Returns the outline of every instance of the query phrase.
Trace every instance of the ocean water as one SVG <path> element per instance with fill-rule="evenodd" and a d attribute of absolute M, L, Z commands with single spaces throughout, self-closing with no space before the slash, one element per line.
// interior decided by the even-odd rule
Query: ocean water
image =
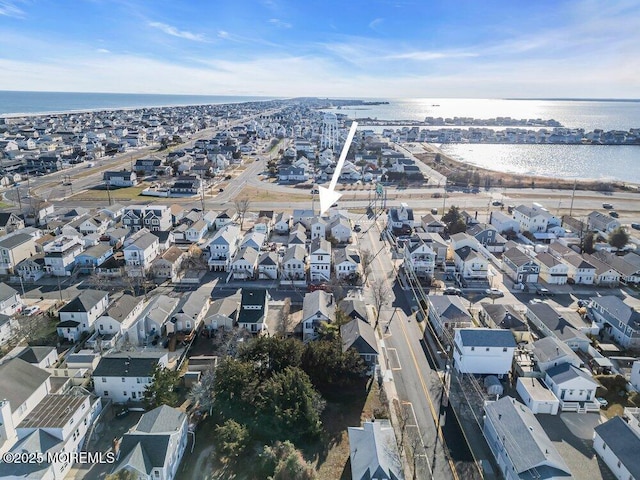
<path fill-rule="evenodd" d="M 387 105 L 376 105 L 353 108 L 344 108 L 338 111 L 352 118 L 377 118 L 381 120 L 399 120 L 398 126 L 402 126 L 402 120 L 423 120 L 426 116 L 437 117 L 455 117 L 492 118 L 503 116 L 519 119 L 553 119 L 570 128 L 584 128 L 587 132 L 595 129 L 614 130 L 627 130 L 640 127 L 640 101 L 552 100 L 466 99 L 449 99 L 426 98 L 393 100 Z M 441 145 L 442 151 L 456 159 L 481 167 L 503 172 L 550 177 L 614 180 L 640 184 L 640 146 L 540 145 L 453 144 Z M 364 127 L 380 133 L 384 127 Z"/>
<path fill-rule="evenodd" d="M 224 104 L 271 100 L 273 98 L 265 97 L 239 96 L 182 95 L 142 94 L 88 93 L 56 92 L 0 91 L 0 116 L 5 116 L 13 114 L 28 114 L 109 109 L 124 109 L 149 107 Z"/>

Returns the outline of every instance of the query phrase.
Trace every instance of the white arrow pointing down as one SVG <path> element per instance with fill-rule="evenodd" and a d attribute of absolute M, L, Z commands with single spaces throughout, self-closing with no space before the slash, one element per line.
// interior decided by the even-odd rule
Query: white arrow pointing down
<path fill-rule="evenodd" d="M 319 185 L 320 215 L 323 215 L 342 195 L 341 193 L 334 191 L 341 172 L 352 141 L 357 128 L 357 122 L 353 121 L 334 172 L 328 188 Z"/>

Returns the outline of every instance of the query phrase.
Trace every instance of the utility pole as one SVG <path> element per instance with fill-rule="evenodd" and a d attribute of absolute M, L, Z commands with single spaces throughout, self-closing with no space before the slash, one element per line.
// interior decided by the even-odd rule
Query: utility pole
<path fill-rule="evenodd" d="M 574 179 L 574 184 L 572 194 L 570 207 L 569 216 L 570 217 L 572 216 L 572 212 L 574 201 L 575 194 L 577 182 L 577 179 Z"/>
<path fill-rule="evenodd" d="M 20 193 L 18 184 L 16 184 L 16 190 L 19 206 L 20 211 L 22 212 L 21 196 Z"/>
<path fill-rule="evenodd" d="M 106 183 L 108 199 L 108 205 L 111 206 L 112 204 L 112 202 L 110 194 L 110 181 L 108 178 L 107 180 L 105 183 Z"/>

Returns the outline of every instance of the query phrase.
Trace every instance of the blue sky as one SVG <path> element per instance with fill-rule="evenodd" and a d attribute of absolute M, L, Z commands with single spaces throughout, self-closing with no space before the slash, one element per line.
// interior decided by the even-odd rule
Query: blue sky
<path fill-rule="evenodd" d="M 456 1 L 402 0 L 331 1 L 309 0 L 191 0 L 0 0 L 0 89 L 17 90 L 294 96 L 385 97 L 563 97 L 640 98 L 640 1 L 460 0 Z"/>

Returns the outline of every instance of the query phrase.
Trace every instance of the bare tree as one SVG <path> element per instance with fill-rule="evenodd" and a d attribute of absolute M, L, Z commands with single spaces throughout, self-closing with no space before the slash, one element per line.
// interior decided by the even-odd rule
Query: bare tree
<path fill-rule="evenodd" d="M 375 257 L 369 249 L 365 249 L 360 251 L 360 263 L 362 268 L 362 272 L 363 284 L 367 284 L 368 277 L 371 271 L 373 261 Z"/>
<path fill-rule="evenodd" d="M 234 201 L 234 205 L 238 214 L 240 221 L 240 229 L 243 230 L 243 223 L 247 212 L 251 204 L 250 198 L 243 197 L 245 198 L 236 198 Z"/>
<path fill-rule="evenodd" d="M 373 301 L 373 305 L 376 310 L 376 316 L 375 325 L 374 329 L 378 327 L 381 310 L 382 307 L 387 304 L 391 293 L 385 282 L 381 280 L 377 279 L 371 283 L 371 292 Z"/>

